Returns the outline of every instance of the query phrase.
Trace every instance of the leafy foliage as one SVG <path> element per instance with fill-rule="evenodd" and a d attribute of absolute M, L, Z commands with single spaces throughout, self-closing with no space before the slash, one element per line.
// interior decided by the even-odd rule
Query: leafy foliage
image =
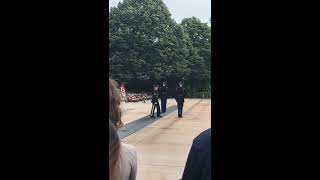
<path fill-rule="evenodd" d="M 196 90 L 200 88 L 199 84 L 204 87 L 210 85 L 211 73 L 211 30 L 209 26 L 195 17 L 184 19 L 181 24 L 177 24 L 172 18 L 168 9 L 162 0 L 125 0 L 117 6 L 110 9 L 109 18 L 109 71 L 112 78 L 120 82 L 125 82 L 129 88 L 135 91 L 150 91 L 152 84 L 159 82 L 164 79 L 177 83 L 177 81 L 183 78 Z"/>

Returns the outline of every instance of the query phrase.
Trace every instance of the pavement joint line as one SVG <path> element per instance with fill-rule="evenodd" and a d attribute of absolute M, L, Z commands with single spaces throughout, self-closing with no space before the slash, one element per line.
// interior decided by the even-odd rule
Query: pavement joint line
<path fill-rule="evenodd" d="M 121 139 L 122 139 L 140 130 L 150 124 L 151 124 L 156 121 L 160 120 L 164 117 L 177 110 L 177 105 L 172 105 L 174 106 L 171 106 L 166 109 L 166 113 L 161 113 L 162 117 L 158 118 L 151 118 L 150 115 L 148 115 L 133 121 L 129 123 L 124 125 L 123 127 L 118 130 L 118 134 L 120 138 Z"/>

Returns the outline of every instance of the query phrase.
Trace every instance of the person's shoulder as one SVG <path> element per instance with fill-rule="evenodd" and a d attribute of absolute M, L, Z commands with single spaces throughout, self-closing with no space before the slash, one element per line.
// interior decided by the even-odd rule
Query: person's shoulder
<path fill-rule="evenodd" d="M 196 139 L 200 139 L 201 140 L 202 139 L 211 138 L 211 128 L 208 129 L 200 133 L 196 138 Z"/>
<path fill-rule="evenodd" d="M 124 147 L 124 148 L 132 151 L 136 151 L 136 148 L 133 146 L 129 144 L 122 143 L 122 147 Z"/>
<path fill-rule="evenodd" d="M 122 143 L 122 148 L 124 152 L 128 153 L 133 156 L 137 156 L 137 152 L 135 147 L 129 144 L 126 144 Z"/>
<path fill-rule="evenodd" d="M 121 161 L 119 161 L 121 164 L 122 168 L 122 172 L 121 179 L 130 179 L 129 177 L 133 176 L 132 175 L 132 174 L 136 174 L 137 166 L 137 153 L 135 147 L 131 145 L 127 144 L 121 143 L 121 148 L 120 155 Z"/>
<path fill-rule="evenodd" d="M 135 147 L 131 145 L 127 144 L 123 144 L 122 142 L 122 151 L 123 155 L 122 157 L 127 161 L 131 168 L 131 169 L 135 169 L 136 171 L 137 163 L 137 152 Z"/>
<path fill-rule="evenodd" d="M 194 144 L 200 147 L 203 146 L 211 145 L 211 128 L 208 129 L 202 132 L 193 140 Z"/>

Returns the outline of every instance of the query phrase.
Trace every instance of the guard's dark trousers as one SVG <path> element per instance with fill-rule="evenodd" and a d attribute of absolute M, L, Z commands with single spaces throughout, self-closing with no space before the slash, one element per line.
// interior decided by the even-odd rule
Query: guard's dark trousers
<path fill-rule="evenodd" d="M 178 107 L 178 117 L 182 117 L 183 107 L 184 102 L 179 102 L 177 103 Z"/>
<path fill-rule="evenodd" d="M 158 102 L 156 102 L 152 104 L 152 107 L 150 117 L 154 117 L 155 106 L 157 109 L 157 115 L 159 118 L 160 114 L 160 107 Z"/>
<path fill-rule="evenodd" d="M 161 98 L 161 107 L 162 113 L 165 113 L 166 111 L 167 98 Z"/>

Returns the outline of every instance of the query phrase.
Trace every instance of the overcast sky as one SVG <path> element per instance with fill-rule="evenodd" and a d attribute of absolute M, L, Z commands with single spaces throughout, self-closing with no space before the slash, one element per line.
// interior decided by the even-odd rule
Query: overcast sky
<path fill-rule="evenodd" d="M 180 23 L 183 18 L 191 17 L 194 16 L 198 18 L 203 22 L 209 22 L 209 20 L 211 16 L 211 0 L 163 0 L 167 6 L 172 16 L 176 21 L 176 22 Z M 111 8 L 112 7 L 117 6 L 118 2 L 123 1 L 121 0 L 109 0 Z"/>

